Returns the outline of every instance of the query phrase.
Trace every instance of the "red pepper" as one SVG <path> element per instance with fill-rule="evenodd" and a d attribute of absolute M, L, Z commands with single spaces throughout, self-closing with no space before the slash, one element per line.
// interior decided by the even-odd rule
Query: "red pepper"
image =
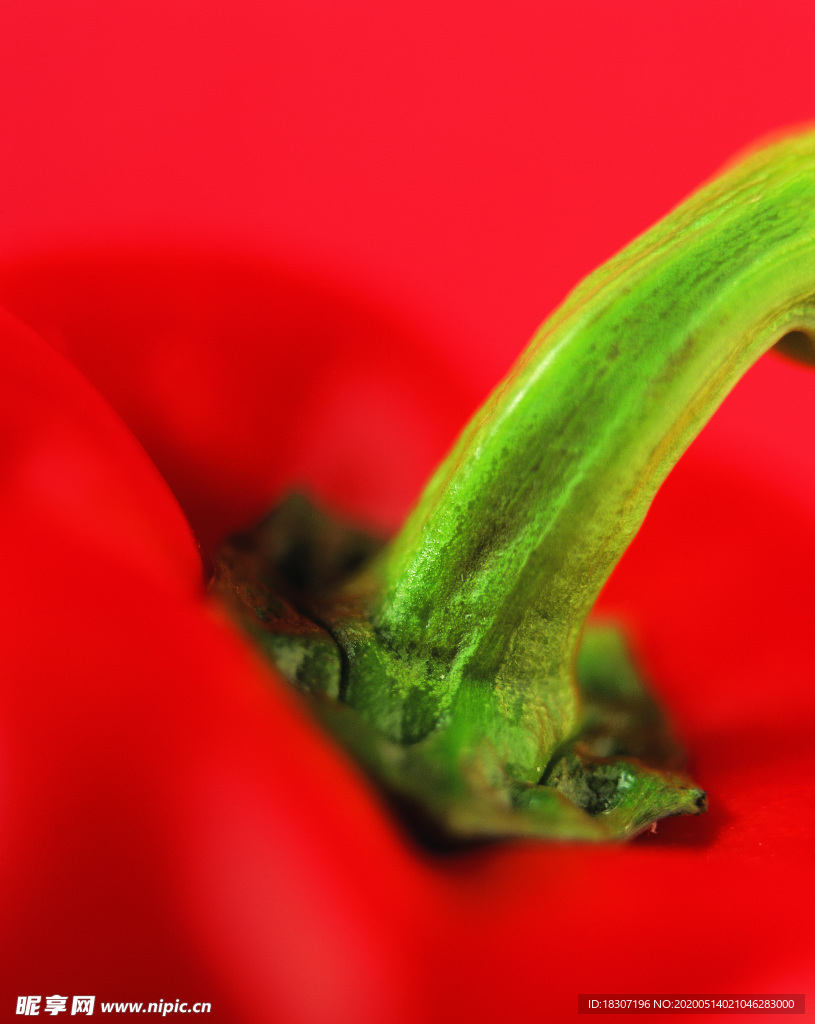
<path fill-rule="evenodd" d="M 815 458 L 803 422 L 811 414 L 811 380 L 798 368 L 771 358 L 751 373 L 665 486 L 645 527 L 604 593 L 601 609 L 624 615 L 692 754 L 694 774 L 710 795 L 708 818 L 662 822 L 658 831 L 622 848 L 509 843 L 442 856 L 417 849 L 354 768 L 207 600 L 189 518 L 206 550 L 292 482 L 307 481 L 323 497 L 382 526 L 393 525 L 473 403 L 429 351 L 402 331 L 395 342 L 382 318 L 276 271 L 197 259 L 105 256 L 5 267 L 0 299 L 30 327 L 4 316 L 0 346 L 0 511 L 4 570 L 0 813 L 5 840 L 0 879 L 4 955 L 2 1001 L 6 1014 L 22 994 L 94 994 L 101 1000 L 210 1001 L 214 1021 L 350 1022 L 568 1019 L 581 992 L 804 992 L 812 977 L 812 597 Z"/>

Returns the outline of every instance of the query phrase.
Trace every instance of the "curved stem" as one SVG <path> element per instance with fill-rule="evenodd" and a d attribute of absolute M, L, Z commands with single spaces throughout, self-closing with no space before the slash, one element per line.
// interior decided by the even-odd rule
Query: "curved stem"
<path fill-rule="evenodd" d="M 529 779 L 573 727 L 576 713 L 573 667 L 582 627 L 604 582 L 634 536 L 662 480 L 750 364 L 782 337 L 795 330 L 790 349 L 806 350 L 815 334 L 815 133 L 787 139 L 753 155 L 702 190 L 585 281 L 541 329 L 511 374 L 495 391 L 438 470 L 382 565 L 383 588 L 372 610 L 373 626 L 388 655 L 391 698 L 379 717 L 392 723 L 394 700 L 402 704 L 402 736 L 418 740 L 442 723 L 478 732 L 505 749 L 512 776 Z M 349 690 L 350 703 L 369 704 L 363 677 Z"/>

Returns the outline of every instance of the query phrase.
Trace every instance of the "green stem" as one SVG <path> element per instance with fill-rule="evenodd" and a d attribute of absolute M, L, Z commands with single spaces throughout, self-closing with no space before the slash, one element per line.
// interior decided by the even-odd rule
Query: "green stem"
<path fill-rule="evenodd" d="M 582 631 L 600 590 L 637 530 L 668 472 L 750 364 L 775 343 L 794 357 L 815 362 L 815 138 L 815 133 L 793 137 L 756 153 L 703 189 L 583 283 L 543 327 L 506 381 L 498 387 L 436 473 L 402 532 L 365 570 L 354 569 L 377 547 L 293 500 L 220 552 L 213 586 L 286 677 L 309 697 L 323 721 L 417 822 L 454 839 L 513 834 L 597 840 L 633 835 L 661 817 L 704 810 L 707 796 L 679 771 L 678 747 L 614 630 Z"/>
<path fill-rule="evenodd" d="M 572 670 L 583 625 L 606 579 L 640 526 L 655 493 L 674 464 L 745 371 L 763 352 L 792 332 L 787 348 L 812 353 L 815 323 L 815 133 L 785 140 L 753 155 L 702 190 L 585 281 L 541 329 L 518 364 L 475 417 L 433 479 L 381 566 L 382 589 L 371 610 L 376 639 L 351 638 L 351 681 L 347 697 L 393 737 L 415 742 L 443 725 L 484 738 L 502 750 L 511 778 L 530 780 L 574 727 L 578 710 Z"/>

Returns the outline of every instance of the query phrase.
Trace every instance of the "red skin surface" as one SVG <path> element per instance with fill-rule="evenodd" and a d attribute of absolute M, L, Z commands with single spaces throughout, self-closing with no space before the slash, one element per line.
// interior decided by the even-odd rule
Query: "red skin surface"
<path fill-rule="evenodd" d="M 6 151 L 0 302 L 15 315 L 0 322 L 0 544 L 4 568 L 0 732 L 0 925 L 5 941 L 0 1005 L 10 1017 L 19 994 L 95 994 L 98 1000 L 211 1000 L 213 1020 L 232 1023 L 571 1020 L 579 992 L 806 992 L 812 981 L 813 578 L 815 547 L 814 381 L 807 371 L 770 357 L 749 374 L 677 468 L 600 601 L 600 610 L 627 621 L 649 674 L 674 716 L 711 804 L 707 818 L 672 820 L 626 847 L 588 848 L 512 843 L 437 858 L 415 848 L 359 775 L 205 599 L 193 531 L 205 550 L 292 484 L 305 484 L 347 511 L 391 530 L 465 418 L 521 347 L 536 322 L 578 279 L 761 133 L 808 118 L 810 6 L 689 4 L 680 25 L 640 4 L 556 16 L 476 3 L 466 18 L 421 7 L 408 16 L 366 3 L 341 16 L 330 6 L 214 4 L 192 24 L 192 6 L 146 4 L 138 20 L 86 1 L 69 17 L 31 0 L 5 35 L 4 74 L 20 99 L 1 113 Z"/>

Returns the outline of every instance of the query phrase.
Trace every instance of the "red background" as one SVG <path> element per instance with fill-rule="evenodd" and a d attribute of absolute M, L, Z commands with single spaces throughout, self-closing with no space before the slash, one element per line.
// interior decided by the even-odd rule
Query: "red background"
<path fill-rule="evenodd" d="M 0 254 L 6 303 L 76 362 L 145 445 L 206 545 L 291 479 L 304 479 L 348 509 L 391 528 L 463 419 L 509 366 L 536 326 L 574 284 L 760 135 L 814 119 L 811 60 L 815 7 L 805 2 L 450 3 L 53 2 L 6 0 L 0 19 Z M 805 371 L 769 357 L 752 370 L 677 469 L 603 599 L 605 610 L 628 617 L 651 674 L 674 712 L 712 806 L 707 820 L 670 821 L 626 849 L 581 850 L 515 845 L 430 861 L 405 844 L 367 791 L 284 701 L 269 707 L 259 686 L 247 722 L 218 733 L 224 682 L 245 655 L 230 648 L 222 669 L 179 662 L 174 681 L 196 700 L 195 671 L 211 679 L 205 711 L 173 705 L 183 726 L 189 715 L 222 759 L 176 756 L 184 785 L 184 837 L 168 807 L 138 809 L 136 837 L 125 852 L 126 823 L 101 852 L 88 837 L 134 788 L 126 774 L 71 825 L 71 796 L 48 797 L 66 816 L 59 828 L 36 823 L 42 863 L 21 880 L 5 866 L 3 926 L 15 951 L 4 969 L 4 995 L 88 988 L 112 999 L 212 997 L 222 1020 L 315 1020 L 570 1019 L 578 991 L 806 991 L 812 979 L 812 640 L 815 498 L 812 382 Z M 308 775 L 298 802 L 281 776 L 300 735 L 331 781 Z M 148 642 L 166 664 L 190 624 L 170 630 L 159 613 Z M 57 664 L 84 679 L 86 649 L 65 647 Z M 81 767 L 92 789 L 108 747 Z M 150 866 L 165 846 L 172 869 L 153 879 Z M 90 699 L 92 721 L 107 729 L 111 712 Z M 17 605 L 19 635 L 32 645 L 37 635 Z"/>

